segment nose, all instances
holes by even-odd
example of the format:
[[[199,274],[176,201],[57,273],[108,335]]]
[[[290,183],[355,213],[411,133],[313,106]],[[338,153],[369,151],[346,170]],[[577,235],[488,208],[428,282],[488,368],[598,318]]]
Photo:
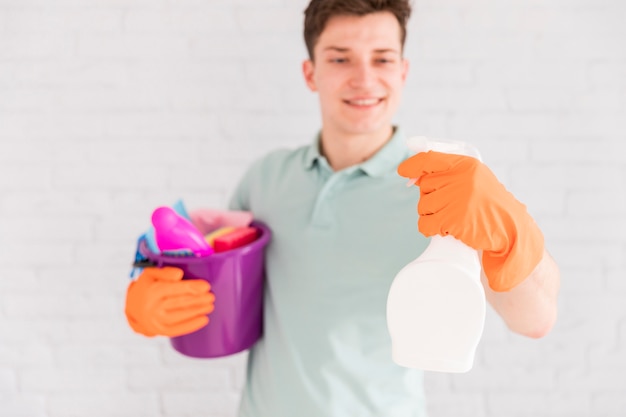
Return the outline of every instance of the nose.
[[[365,88],[370,86],[373,84],[375,75],[374,72],[369,63],[362,61],[354,64],[350,80],[350,85],[355,88]]]

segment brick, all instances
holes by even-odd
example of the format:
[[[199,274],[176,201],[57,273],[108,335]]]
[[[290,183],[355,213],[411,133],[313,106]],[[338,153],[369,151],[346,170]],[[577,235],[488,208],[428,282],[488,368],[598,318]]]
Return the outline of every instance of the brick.
[[[57,166],[53,175],[53,182],[58,187],[66,189],[91,189],[100,187],[112,189],[122,189],[122,190],[150,188],[157,188],[165,182],[167,177],[167,170],[154,170],[150,171],[141,166],[130,164],[123,165],[104,162],[106,163],[76,163]]]
[[[111,313],[117,310],[117,306],[116,299],[109,295],[93,295],[89,296],[75,295],[67,295],[61,299],[58,294],[44,295],[40,294],[22,295],[14,294],[9,298],[5,298],[4,303],[4,307],[7,317],[33,318],[42,317],[61,319],[68,319],[75,316],[87,318],[99,318],[110,317]]]
[[[500,369],[475,368],[469,373],[456,375],[452,380],[453,390],[468,393],[479,393],[485,391],[497,390],[500,392],[506,392],[533,391],[538,393],[555,389],[556,385],[555,373],[553,369],[529,368],[522,366],[508,365],[505,373]]]
[[[48,140],[54,140],[59,139],[64,140],[81,138],[81,139],[97,137],[102,137],[104,133],[105,119],[100,114],[81,114],[80,117],[75,114],[59,113],[54,114],[44,113],[38,113],[34,114],[26,113],[9,113],[3,116],[2,122],[3,136],[12,139],[25,137],[30,139],[35,138],[39,139],[44,137]],[[68,151],[73,150],[69,147]]]
[[[144,369],[158,369],[152,372],[159,372],[160,368],[160,360],[157,346],[125,346],[121,348],[115,344],[106,344],[84,343],[79,344],[67,343],[54,349],[54,355],[56,363],[64,369],[95,369],[114,367],[122,365],[129,367],[134,367]]]
[[[483,395],[475,393],[470,394],[458,393],[427,393],[427,409],[430,415],[441,417],[469,417],[482,416],[486,415],[486,403]]]
[[[105,269],[99,269],[86,271],[85,266],[77,266],[71,265],[64,267],[47,267],[38,272],[37,287],[39,290],[49,294],[66,295],[76,291],[77,288],[81,288],[81,294],[90,296],[95,295],[111,295],[122,296],[121,291],[125,289],[130,268],[133,253],[128,254],[128,261],[127,265],[111,265]],[[85,285],[85,280],[89,280],[89,286]],[[127,241],[126,245],[131,245]]]
[[[119,346],[122,344],[126,347],[136,347],[147,348],[153,346],[158,342],[154,339],[150,339],[133,332],[129,326],[124,315],[122,306],[115,315],[110,315],[108,319],[95,320],[92,318],[83,318],[79,316],[73,317],[71,321],[67,321],[64,325],[64,333],[63,344],[109,344],[113,343]],[[120,296],[120,303],[124,299]]]
[[[626,212],[626,195],[614,192],[614,190],[604,192],[593,190],[573,191],[567,195],[567,207],[575,207],[576,214],[589,215],[595,215],[598,211],[599,206],[603,206],[603,214],[611,216],[615,216]]]
[[[617,112],[626,109],[626,96],[624,93],[626,89],[618,90],[612,88],[610,89],[596,89],[592,91],[579,94],[575,97],[572,107],[575,110],[579,110],[593,112]]]
[[[0,264],[2,264],[14,267],[19,267],[27,264],[31,266],[62,266],[69,265],[74,259],[72,245],[65,243],[52,245],[35,242],[27,243],[18,243],[9,245],[0,255]]]
[[[484,30],[502,32],[521,32],[558,34],[571,33],[573,28],[582,28],[583,32],[591,35],[604,34],[608,33],[613,34],[622,31],[621,25],[624,15],[624,11],[612,10],[617,13],[608,13],[606,8],[598,7],[571,8],[561,7],[553,3],[539,7],[510,7],[506,9],[484,8],[477,8],[463,12],[463,26],[468,29],[477,28]]]
[[[610,371],[617,372],[626,370],[626,360],[621,353],[621,347],[611,347],[607,345],[599,347],[595,346],[590,347],[589,352],[589,361],[591,366],[598,371]],[[626,389],[626,377],[620,385],[613,387],[616,389]]]
[[[568,343],[581,343],[581,340],[588,341],[594,340],[603,342],[604,346],[614,346],[618,336],[617,327],[615,322],[616,318],[623,316],[624,310],[617,295],[596,294],[581,295],[569,294],[559,301],[559,317],[556,325],[550,334],[564,346]]]
[[[20,375],[20,387],[30,393],[79,393],[104,391],[120,389],[125,385],[125,372],[122,368],[114,369],[84,369],[80,370],[56,368],[41,368],[34,370],[21,370]]]
[[[507,89],[506,94],[508,104],[511,110],[518,112],[523,111],[562,111],[565,109],[579,109],[576,100],[580,93],[572,91],[564,91],[560,89],[547,90],[544,88],[538,88],[534,87],[519,89]]]
[[[613,34],[602,36],[592,36],[583,30],[579,32],[556,35],[545,36],[537,40],[534,50],[537,58],[541,60],[562,61],[573,61],[584,62],[590,60],[607,60],[624,61],[626,58],[626,52],[617,37]]]
[[[139,234],[138,232],[135,238],[125,244],[117,243],[105,243],[97,242],[88,246],[81,246],[74,248],[75,258],[73,265],[77,266],[100,267],[109,267],[112,265],[121,267],[127,266],[134,260],[134,256],[136,244],[136,238]],[[140,231],[146,230],[143,227]]]
[[[197,415],[207,413],[221,415],[234,415],[238,407],[240,395],[234,392],[226,393],[218,393],[210,392],[194,394],[195,393],[166,393],[162,394],[163,409],[166,415],[176,412]]]
[[[0,411],[0,417],[46,417],[48,416],[45,409],[45,397],[42,395],[37,395],[21,393],[0,393],[0,401],[2,404]]]
[[[587,165],[595,165],[601,163],[609,163],[609,166],[613,166],[615,162],[621,162],[624,145],[619,140],[608,137],[591,141],[588,137],[579,139],[544,141],[536,141],[531,143],[533,159],[543,162],[547,162],[552,161],[562,163],[568,163],[579,162],[582,166]],[[617,132],[618,127],[607,127],[606,130],[609,134],[612,132]],[[587,122],[591,122],[591,118],[587,118]],[[596,134],[601,135],[600,130]],[[585,135],[582,131],[580,135]]]
[[[11,75],[12,87],[48,88],[59,94],[54,88],[59,87],[64,89],[66,93],[71,92],[73,88],[96,87],[100,87],[99,92],[106,92],[105,88],[121,85],[128,85],[130,68],[124,62],[92,60],[75,58],[71,60],[49,61],[43,62],[39,65],[16,61],[0,63],[0,69],[4,64],[5,71]],[[96,97],[92,92],[92,99]],[[47,90],[40,90],[42,93]]]
[[[129,242],[136,242],[137,237],[151,226],[150,217],[149,215],[145,217],[145,224],[139,224],[133,219],[126,218],[108,219],[104,219],[96,223],[95,228],[95,234],[98,241],[110,244],[118,244],[126,247]]]
[[[65,322],[57,320],[48,320],[44,318],[34,319],[26,319],[19,317],[0,321],[0,332],[3,336],[3,343],[16,344],[36,343],[44,345],[58,343],[66,339],[68,335],[67,326]]]
[[[2,266],[0,270],[2,275],[7,278],[0,280],[0,293],[5,294],[16,292],[26,292],[38,289],[39,285],[35,271],[28,265],[23,265],[21,266],[10,267]]]
[[[526,416],[531,415],[536,416],[540,415],[555,416],[575,415],[580,417],[590,415],[591,406],[590,396],[581,393],[573,394],[560,394],[538,392],[509,393],[487,394],[488,409],[492,416]]]
[[[22,34],[4,34],[0,39],[0,55],[3,60],[10,60],[29,59],[42,60],[54,58],[56,59],[69,57],[73,53],[74,41],[73,37],[68,34],[58,34],[54,36],[44,36],[27,33]]]
[[[594,86],[609,87],[609,88],[622,87],[622,88],[626,86],[626,63],[616,62],[590,62],[588,70],[591,82]]]
[[[450,134],[459,137],[463,137],[465,131],[473,131],[480,135],[498,136],[517,135],[523,135],[529,138],[533,138],[536,134],[561,136],[564,122],[562,120],[566,117],[551,114],[535,113],[514,114],[504,111],[499,112],[486,112],[474,115],[464,114],[460,114],[449,121],[449,128]]]
[[[623,391],[619,391],[618,387],[615,388],[617,389],[605,392],[594,394],[592,398],[593,410],[600,412],[607,413],[609,416],[617,410],[622,410],[626,409],[626,398],[623,394]]]
[[[550,368],[554,371],[548,378],[555,379],[557,370],[567,368],[573,363],[585,362],[587,353],[587,347],[583,345],[565,346],[560,343],[559,338],[550,333],[540,340],[515,337],[513,342],[502,342],[490,343],[481,347],[485,368],[492,370],[503,369],[525,369],[529,371],[541,369],[545,363],[550,363]]]
[[[122,390],[122,386],[105,392],[81,393],[80,395],[63,393],[54,393],[49,396],[47,407],[50,417],[77,417],[87,415],[97,417],[126,417],[130,416],[143,417],[159,417],[163,416],[160,410],[158,394],[154,393],[129,393]]]
[[[202,366],[202,362],[191,366],[182,367],[163,369],[165,368],[137,367],[129,370],[128,376],[129,386],[134,392],[155,389],[159,389],[169,393],[183,392],[184,393],[203,392],[227,393],[232,385],[231,376],[228,367],[219,368]]]
[[[620,189],[624,183],[621,173],[621,167],[615,163],[605,163],[584,161],[574,164],[569,161],[559,161],[558,146],[554,146],[544,151],[538,150],[533,151],[533,159],[539,159],[539,162],[512,167],[512,186],[518,189],[532,188],[540,184],[542,188],[553,191],[594,189],[595,190],[609,190]],[[574,160],[578,150],[569,150],[570,145],[562,141],[561,146],[573,155],[566,158]],[[602,177],[602,181],[597,180]]]
[[[145,87],[135,87],[123,86],[115,89],[108,87],[93,88],[89,90],[83,89],[68,89],[60,96],[57,92],[56,105],[61,111],[72,112],[77,111],[81,113],[85,112],[101,112],[116,113],[122,111],[143,111],[147,112],[154,111],[162,111],[168,108],[169,104],[169,98],[166,91]],[[94,100],[96,94],[98,99]]]
[[[531,187],[521,190],[512,184],[510,188],[510,191],[514,192],[515,197],[526,205],[529,212],[532,216],[543,215],[554,215],[565,214],[567,205],[566,200],[566,191],[555,191],[545,190],[537,187],[533,190]]]
[[[124,16],[124,30],[128,33],[170,33],[174,34],[189,33],[208,33],[221,34],[236,33],[238,29],[235,14],[231,8],[220,8],[216,7],[187,9],[165,6],[148,10],[144,8],[129,10]]]
[[[175,34],[164,35],[146,34],[132,34],[117,35],[113,34],[105,35],[88,34],[81,36],[77,39],[77,44],[76,48],[78,56],[82,58],[95,58],[152,60],[175,59],[183,59],[189,56],[189,39],[183,35]]]
[[[44,138],[36,139],[29,138],[25,140],[19,140],[15,137],[13,138],[7,138],[0,143],[0,160],[8,162],[9,169],[19,170],[18,161],[22,163],[24,172],[32,172],[35,174],[43,175],[36,171],[37,166],[43,166],[48,165],[51,159],[60,162],[70,161],[87,156],[81,151],[82,145],[74,143],[68,141],[51,143],[53,141],[45,140]],[[25,165],[23,161],[29,161]]]
[[[132,113],[128,112],[118,114],[114,113],[108,114],[106,118],[106,130],[107,135],[124,137],[130,140],[136,139],[174,137],[208,135],[218,136],[216,116],[211,114],[186,114],[182,113],[174,114],[170,112],[156,112],[144,113],[140,112]]]
[[[508,61],[497,61],[476,64],[473,68],[478,85],[507,87],[507,90],[526,87],[532,87],[536,89],[544,88],[565,94],[572,90],[579,91],[587,86],[588,82],[586,66],[580,65],[572,65],[568,63],[559,61],[553,62],[545,62],[534,60],[526,60],[522,61],[515,59]]]
[[[597,162],[589,162],[585,161],[573,164],[569,163],[562,164],[564,167],[566,178],[568,179],[572,189],[592,189],[601,191],[622,189],[626,184],[626,176],[623,175],[624,169],[617,163],[603,163],[599,157]],[[598,181],[597,178],[602,178],[602,181]],[[594,176],[589,174],[594,172]]]
[[[603,294],[610,286],[610,278],[605,271],[607,268],[604,263],[589,261],[591,262],[581,262],[589,265],[581,266],[570,266],[573,254],[566,257],[562,256],[557,261],[562,279],[561,278],[560,294],[575,294],[579,295],[586,294]],[[555,248],[559,249],[560,245]],[[551,254],[556,257],[557,255]]]
[[[8,344],[4,343],[0,348],[0,367],[7,369],[12,367],[19,369],[53,366],[53,358],[52,349],[48,346],[44,346],[27,343]]]
[[[51,185],[50,176],[51,170],[49,166],[40,165],[28,163],[23,163],[19,164],[14,162],[0,164],[0,187],[4,190],[45,190]]]
[[[408,31],[413,37],[418,38],[427,34],[433,35],[456,33],[460,31],[465,13],[458,8],[454,7],[442,8],[433,7],[435,4],[425,4],[418,6],[418,11],[414,14],[409,22],[410,27]]]
[[[17,379],[14,371],[10,369],[4,369],[0,368],[0,393],[10,393],[17,392]]]
[[[626,260],[626,255],[619,245],[609,242],[590,242],[580,238],[579,242],[573,241],[560,244],[550,251],[557,260],[559,265],[565,268],[591,268],[597,272],[596,266],[604,268],[611,267],[617,267],[623,265]]]
[[[49,190],[44,192],[24,191],[20,191],[6,192],[3,207],[4,212],[8,215],[13,214],[67,214],[80,214],[84,213],[97,214],[110,210],[111,202],[111,198],[110,193],[99,191],[86,191],[82,193],[69,191],[65,192],[55,192]]]
[[[248,7],[236,10],[236,20],[243,34],[261,34],[276,33],[289,35],[301,32],[302,26],[303,8],[267,7]]]
[[[409,68],[408,85],[417,88],[430,87],[434,92],[439,91],[432,87],[446,87],[451,90],[453,86],[459,86],[466,87],[475,84],[474,67],[471,63],[462,61],[457,61],[453,62],[423,62]],[[428,94],[428,92],[423,92],[420,94]]]
[[[508,107],[504,93],[500,89],[451,87],[447,88],[432,88],[426,80],[427,85],[420,88],[422,92],[421,100],[411,107],[416,110],[437,111],[456,111],[460,112],[469,111],[474,111],[479,108],[482,111],[504,111]]]
[[[300,37],[287,37],[283,35],[273,34],[266,34],[262,35],[252,34],[247,36],[229,37],[214,37],[212,38],[196,36],[191,38],[190,47],[190,56],[195,59],[209,60],[224,59],[235,59],[244,55],[248,59],[260,59],[278,58],[283,59],[286,54],[296,54],[304,59],[306,56],[306,49],[303,42]]]
[[[71,33],[80,32],[121,32],[122,10],[108,9],[77,10],[68,8],[66,9],[60,9],[43,11],[34,9],[20,10],[10,10],[6,12],[6,33],[52,33],[67,32]]]
[[[299,115],[287,118],[275,114],[263,115],[252,114],[246,115],[235,114],[220,116],[220,124],[223,134],[228,138],[234,138],[239,141],[260,141],[259,137],[286,134],[297,132],[315,132],[319,129],[315,125],[315,120],[307,116],[303,116]],[[263,143],[265,151],[272,148],[267,143]],[[255,132],[254,137],[249,134],[249,132]]]
[[[484,60],[503,61],[518,60],[522,57],[532,56],[534,47],[532,38],[518,33],[496,37],[489,33],[478,33],[471,36],[464,36],[461,31],[456,35],[445,35],[426,37],[417,40],[415,55],[429,61],[472,60]]]
[[[89,7],[113,7],[117,6],[128,7],[134,7],[154,5],[160,1],[163,2],[163,0],[152,1],[150,0],[94,0],[89,3]],[[50,7],[50,3],[45,0],[3,0],[3,6],[12,7],[23,7],[32,8],[42,6]],[[55,0],[55,6],[60,7],[78,7],[76,6],[84,7],[85,3],[80,0]]]
[[[622,255],[622,265],[610,268],[607,269],[606,273],[607,289],[613,293],[622,293],[626,292],[626,282],[624,279],[626,268],[624,265],[624,259],[626,259],[626,255]],[[626,253],[626,249],[621,252]]]
[[[225,104],[235,113],[250,114],[248,113],[267,114],[279,114],[286,109],[283,98],[283,93],[277,88],[266,83],[251,86],[238,84],[232,87],[228,93],[228,98],[221,101]]]
[[[625,388],[625,381],[623,372],[623,368],[615,368],[606,370],[584,369],[580,367],[573,367],[567,370],[563,370],[558,382],[559,385],[563,391],[576,393],[580,395],[592,394],[606,392],[610,392],[617,388],[621,393]],[[613,412],[622,410],[616,409]]]
[[[0,229],[6,235],[11,236],[11,241],[15,243],[27,243],[35,241],[42,243],[58,243],[85,242],[93,239],[93,220],[85,217],[38,216],[7,216],[0,220]]]

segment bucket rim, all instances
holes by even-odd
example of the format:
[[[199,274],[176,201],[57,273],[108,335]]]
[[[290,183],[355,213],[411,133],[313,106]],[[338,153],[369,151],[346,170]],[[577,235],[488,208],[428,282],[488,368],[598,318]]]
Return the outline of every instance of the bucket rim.
[[[145,241],[142,241],[139,246],[139,252],[149,260],[156,263],[160,266],[165,263],[169,264],[182,263],[188,264],[191,263],[200,263],[209,260],[219,261],[230,257],[243,255],[256,250],[261,250],[269,243],[271,236],[271,231],[267,225],[262,222],[254,220],[249,225],[258,229],[262,232],[259,237],[253,241],[241,247],[222,252],[214,253],[210,255],[198,257],[194,256],[181,257],[158,254],[150,251]]]

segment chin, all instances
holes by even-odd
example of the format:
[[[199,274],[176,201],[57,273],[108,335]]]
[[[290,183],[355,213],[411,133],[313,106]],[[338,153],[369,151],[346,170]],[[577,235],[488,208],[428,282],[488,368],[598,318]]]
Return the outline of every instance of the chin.
[[[346,126],[345,131],[354,134],[362,135],[373,134],[381,132],[381,131],[391,127],[391,122],[379,123],[363,123],[353,124],[350,126]]]

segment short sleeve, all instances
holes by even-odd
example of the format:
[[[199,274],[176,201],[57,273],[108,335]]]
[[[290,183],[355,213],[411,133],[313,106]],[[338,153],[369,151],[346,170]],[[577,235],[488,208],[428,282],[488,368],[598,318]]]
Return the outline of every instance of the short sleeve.
[[[250,211],[250,186],[251,168],[249,168],[240,180],[234,190],[228,203],[228,209],[235,211]]]

